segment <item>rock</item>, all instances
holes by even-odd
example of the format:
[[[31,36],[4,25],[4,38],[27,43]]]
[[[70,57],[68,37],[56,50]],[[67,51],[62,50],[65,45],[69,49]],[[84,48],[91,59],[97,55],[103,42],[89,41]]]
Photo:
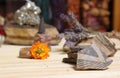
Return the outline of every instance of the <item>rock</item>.
[[[5,27],[4,27],[6,35],[5,43],[6,42],[7,43],[16,44],[25,45],[29,45],[33,43],[34,37],[38,30],[37,28],[33,28],[27,27],[25,25],[25,29],[24,27],[20,27],[17,25],[12,23],[8,23],[8,25],[7,23]]]
[[[31,58],[30,53],[30,47],[24,47],[26,48],[21,48],[19,53],[19,57],[22,58]]]
[[[40,24],[40,19],[39,15],[41,11],[40,8],[35,5],[35,3],[29,0],[26,0],[26,4],[21,7],[21,8],[16,11],[14,15],[14,19],[15,23],[16,23],[20,26],[29,25],[34,27],[35,26]]]
[[[40,8],[37,7],[34,2],[30,1],[31,0],[26,0],[26,4],[24,5],[19,9],[15,12],[14,17],[14,21],[10,22],[8,21],[6,24],[4,30],[5,28],[6,38],[6,42],[9,43],[16,44],[20,44],[24,45],[28,44],[28,45],[33,43],[33,41],[34,37],[38,30],[38,27],[40,23],[40,19],[39,16],[40,12]]]
[[[109,38],[116,38],[120,40],[120,32],[114,31],[110,32],[108,32],[107,35]]]
[[[65,51],[69,51],[71,47],[75,46],[81,42],[83,40],[89,39],[87,38],[89,37],[88,34],[89,36],[88,30],[79,23],[79,21],[77,21],[77,20],[73,14],[74,13],[70,13],[69,16],[62,14],[60,15],[61,19],[66,20],[64,21],[68,21],[67,22],[72,24],[74,28],[65,30],[64,32],[64,36],[66,41],[63,47],[64,52]]]
[[[31,45],[33,42],[34,41],[33,38],[27,39],[29,38],[25,38],[15,37],[7,36],[5,39],[5,43],[18,45]]]
[[[65,58],[64,57],[63,62],[71,64],[75,64],[75,66],[77,70],[82,69],[80,70],[95,69],[97,70],[102,69],[107,69],[108,66],[112,63],[112,59],[110,59],[110,58],[106,56],[105,51],[102,51],[101,48],[98,47],[94,41],[92,41],[94,42],[90,45],[83,48],[77,46],[77,50],[76,47],[71,49],[70,52],[67,53],[68,57],[69,58]]]
[[[99,46],[104,53],[105,51],[105,54],[109,57],[110,56],[114,56],[114,55],[116,52],[115,44],[111,41],[110,40],[108,37],[101,33],[99,33],[96,37],[95,36],[93,40],[97,45],[98,46]]]
[[[76,64],[76,59],[68,58],[63,58],[63,62],[65,63]]]
[[[34,42],[34,38],[38,31],[38,28],[37,27],[35,28],[27,26],[20,27],[15,24],[11,23],[7,23],[9,24],[5,24],[7,25],[4,27],[6,35],[6,39],[5,42],[8,43],[15,44],[20,45],[18,44],[23,45],[30,45]],[[45,33],[49,35],[51,37],[50,44],[55,45],[56,45],[62,40],[58,38],[57,37],[58,32],[59,33],[55,27],[51,26],[48,27],[48,25],[46,25],[47,27],[45,29]]]
[[[77,58],[77,52],[69,52],[68,54],[68,58],[75,59]]]
[[[90,69],[107,69],[107,65],[108,67],[112,62],[112,60],[108,58],[100,48],[99,48],[94,42],[91,46],[82,50],[77,53],[77,60],[76,69],[83,69],[81,70]]]

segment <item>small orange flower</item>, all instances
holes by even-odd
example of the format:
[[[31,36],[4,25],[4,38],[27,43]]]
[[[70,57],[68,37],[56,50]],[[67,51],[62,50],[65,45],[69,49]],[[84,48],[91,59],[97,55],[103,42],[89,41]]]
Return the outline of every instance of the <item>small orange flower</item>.
[[[50,56],[49,55],[50,48],[49,48],[47,43],[42,43],[39,41],[38,40],[35,44],[34,43],[30,49],[30,51],[31,57],[32,57],[36,59],[45,59]]]

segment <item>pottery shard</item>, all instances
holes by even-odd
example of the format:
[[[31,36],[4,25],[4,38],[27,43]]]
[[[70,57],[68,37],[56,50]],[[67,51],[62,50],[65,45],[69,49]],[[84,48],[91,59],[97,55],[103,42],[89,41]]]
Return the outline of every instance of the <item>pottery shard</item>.
[[[86,48],[82,50],[77,53],[77,60],[76,69],[106,69],[108,65],[109,66],[112,62],[112,60],[107,57],[102,50],[98,47],[97,46],[94,42],[89,48]]]

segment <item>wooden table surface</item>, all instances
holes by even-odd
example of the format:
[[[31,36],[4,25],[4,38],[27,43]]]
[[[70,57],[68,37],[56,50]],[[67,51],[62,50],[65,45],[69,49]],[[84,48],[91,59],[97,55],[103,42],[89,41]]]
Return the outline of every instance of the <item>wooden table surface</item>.
[[[62,62],[62,59],[67,56],[62,50],[62,44],[60,44],[57,46],[52,46],[52,51],[50,53],[50,57],[48,59],[44,60],[26,59],[24,59],[18,58],[20,48],[24,47],[26,46],[9,45],[5,45],[5,44],[0,47],[0,78],[120,78],[120,51],[118,50],[114,57],[111,58],[114,60],[112,64],[109,66],[107,70],[92,70],[78,71],[74,70],[74,65],[67,64]],[[120,42],[117,41],[117,47],[119,47]]]

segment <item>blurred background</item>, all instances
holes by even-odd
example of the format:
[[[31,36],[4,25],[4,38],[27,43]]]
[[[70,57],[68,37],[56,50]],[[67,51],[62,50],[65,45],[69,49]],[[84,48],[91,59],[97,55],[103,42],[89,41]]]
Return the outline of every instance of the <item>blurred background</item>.
[[[83,26],[91,30],[100,31],[102,32],[115,30],[116,31],[120,31],[120,26],[119,28],[120,22],[120,12],[119,8],[120,0],[31,0],[33,1],[37,4],[36,5],[40,7],[41,11],[40,17],[41,16],[42,16],[47,24],[49,24],[55,26],[57,28],[59,32],[63,32],[64,29],[68,28],[72,28],[72,26],[68,24],[67,24],[60,19],[59,16],[61,13],[68,14],[69,12],[73,12],[77,20],[81,22]],[[24,5],[26,1],[24,0],[0,0],[0,34],[1,34],[5,35],[4,28],[4,24],[5,26],[6,22],[12,21],[13,19],[14,12],[18,9],[23,5]]]

